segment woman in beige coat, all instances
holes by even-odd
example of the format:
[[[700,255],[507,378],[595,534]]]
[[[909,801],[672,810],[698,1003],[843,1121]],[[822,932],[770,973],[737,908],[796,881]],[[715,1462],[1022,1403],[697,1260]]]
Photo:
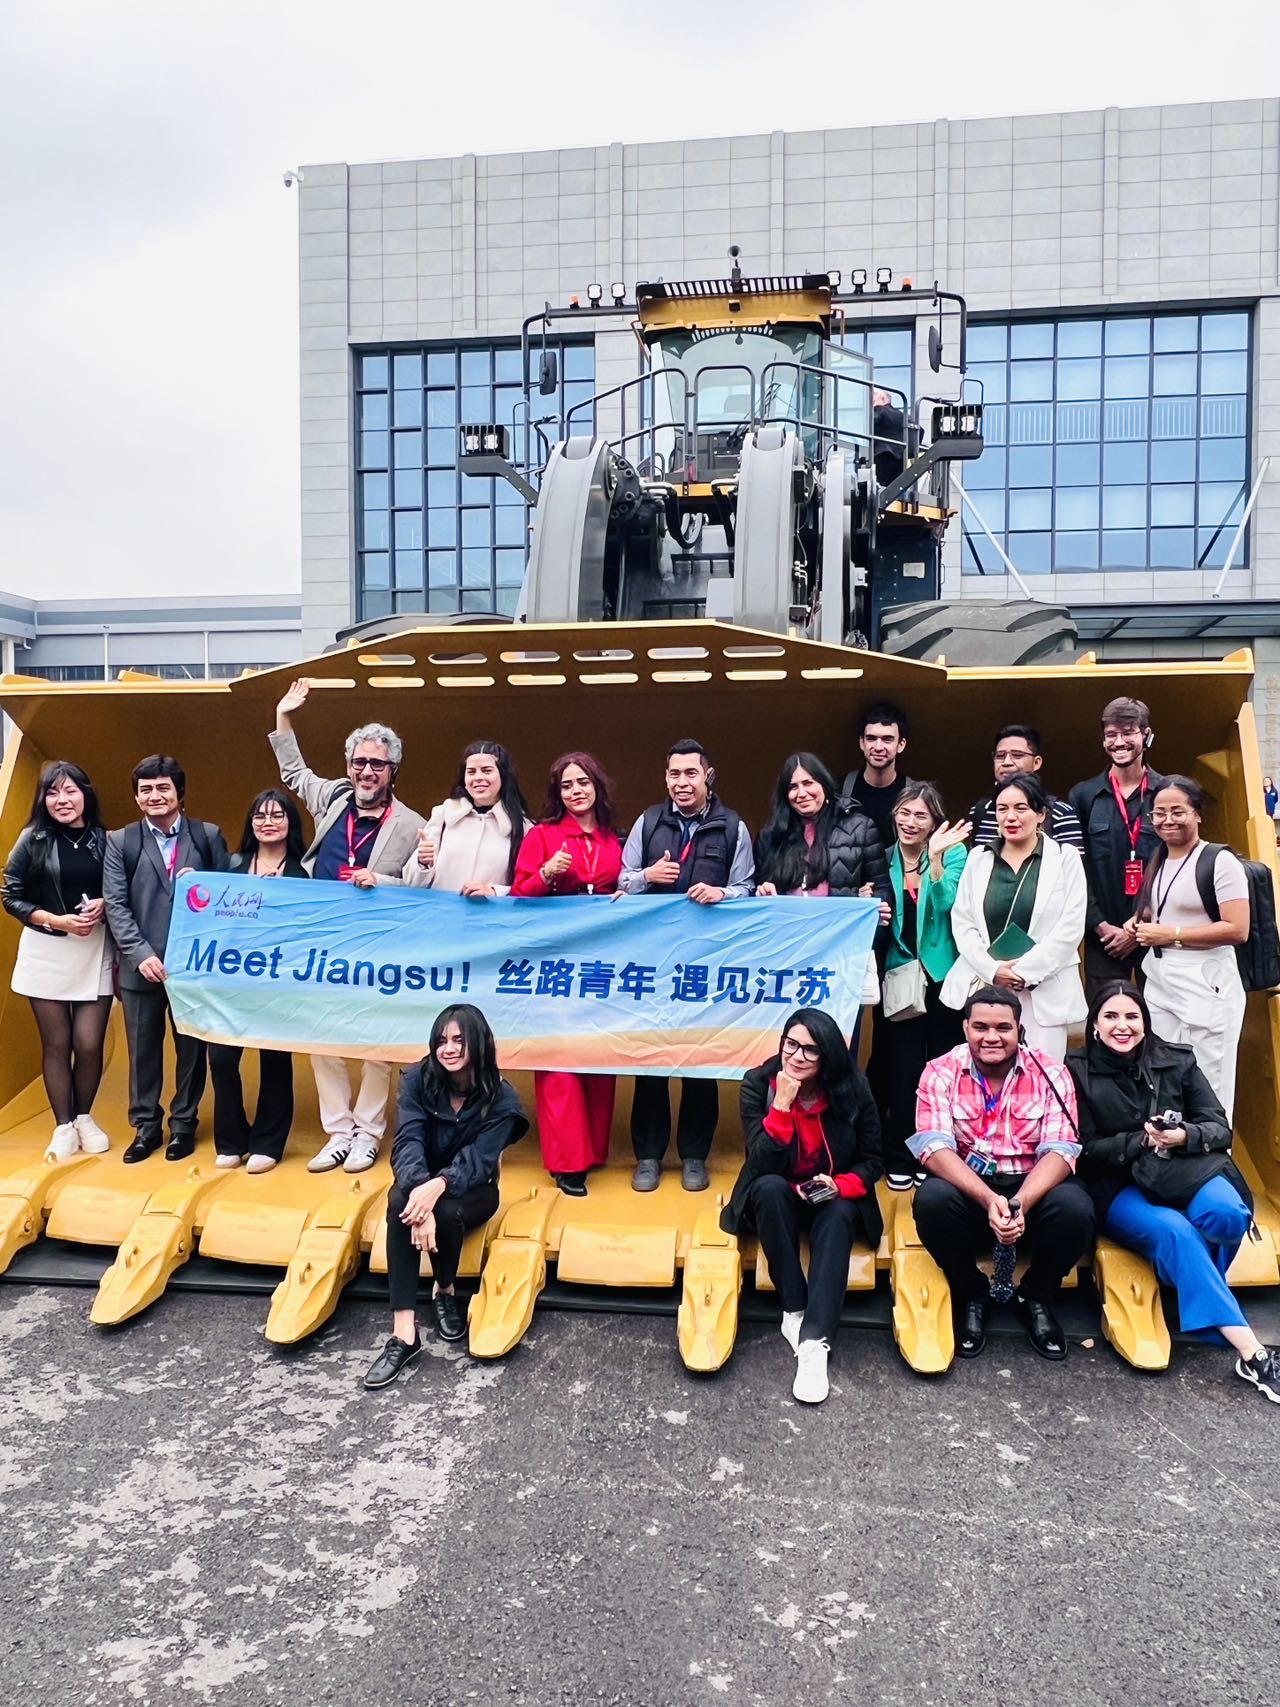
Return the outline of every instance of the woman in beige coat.
[[[444,890],[478,898],[509,894],[521,841],[533,825],[521,792],[517,775],[507,751],[497,742],[477,741],[465,748],[453,794],[433,810],[419,835],[417,848],[403,869],[405,885]]]

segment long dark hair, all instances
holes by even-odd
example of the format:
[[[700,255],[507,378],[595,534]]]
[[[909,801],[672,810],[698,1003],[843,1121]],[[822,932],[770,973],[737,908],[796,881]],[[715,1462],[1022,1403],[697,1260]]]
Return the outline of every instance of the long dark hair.
[[[99,799],[90,778],[80,767],[69,761],[55,760],[45,765],[39,775],[26,827],[50,835],[59,827],[44,804],[46,795],[64,780],[69,780],[79,788],[84,798],[84,820],[86,828],[95,830],[102,827]]]
[[[786,1065],[781,1050],[783,1040],[795,1025],[803,1025],[809,1032],[819,1051],[819,1081],[830,1104],[847,1103],[853,1098],[854,1070],[847,1041],[830,1015],[819,1009],[801,1008],[793,1012],[786,1021],[780,1036],[778,1053],[770,1065],[773,1072]]]
[[[437,1059],[437,1052],[447,1025],[456,1022],[462,1035],[472,1076],[472,1096],[478,1098],[481,1108],[487,1109],[499,1092],[502,1082],[496,1059],[496,1045],[490,1026],[481,1010],[470,1004],[455,1004],[442,1009],[432,1024],[429,1040],[429,1052],[424,1065],[424,1087],[446,1095],[452,1089],[452,1081]]]
[[[1118,995],[1122,995],[1131,1000],[1138,1006],[1143,1020],[1143,1039],[1141,1045],[1127,1059],[1140,1060],[1153,1035],[1151,1018],[1145,996],[1137,985],[1118,978],[1107,981],[1098,989],[1089,1005],[1085,1035],[1088,1049],[1101,1049],[1112,1055],[1116,1054],[1094,1036],[1098,1017],[1103,1007]]]
[[[1155,881],[1168,856],[1167,846],[1162,839],[1145,867],[1142,886],[1135,904],[1136,917],[1150,923],[1154,917],[1153,901]],[[1190,777],[1175,773],[1166,776],[1152,795],[1152,807],[1159,795],[1169,789],[1175,789],[1185,794],[1194,812],[1202,819],[1208,797],[1204,789]]]
[[[489,755],[496,761],[500,774],[501,786],[499,800],[507,813],[511,826],[510,847],[506,882],[513,883],[519,849],[523,839],[525,822],[530,815],[519,782],[515,766],[507,750],[500,743],[479,739],[465,748],[460,761],[455,785],[450,795],[454,799],[470,799],[465,784],[466,759],[480,755]]]
[[[247,811],[239,851],[241,858],[247,863],[257,855],[258,841],[253,826],[254,814],[268,802],[283,808],[288,827],[285,848],[285,861],[301,863],[305,848],[301,819],[297,808],[291,797],[280,788],[270,787],[263,790],[251,801]]]
[[[616,812],[611,781],[598,760],[591,754],[581,751],[571,751],[557,758],[551,766],[543,810],[542,823],[557,824],[567,813],[560,791],[564,772],[572,764],[582,769],[592,782],[596,797],[594,811],[599,831],[606,835],[616,833]]]
[[[814,753],[796,752],[785,760],[774,787],[770,818],[758,836],[755,850],[756,882],[771,881],[784,895],[806,883],[810,888],[828,879],[828,842],[838,788],[830,771]],[[826,801],[815,819],[805,820],[791,806],[788,795],[794,773],[799,768],[805,769],[823,789]],[[811,821],[816,829],[811,847],[805,840],[805,825]]]

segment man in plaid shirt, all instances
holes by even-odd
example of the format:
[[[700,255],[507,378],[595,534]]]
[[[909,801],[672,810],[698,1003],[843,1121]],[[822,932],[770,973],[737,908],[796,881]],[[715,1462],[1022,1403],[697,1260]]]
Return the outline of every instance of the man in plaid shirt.
[[[1089,1196],[1073,1177],[1079,1147],[1074,1086],[1064,1065],[1021,1042],[1021,1003],[1009,989],[986,985],[969,996],[962,1013],[966,1042],[926,1065],[917,1092],[916,1132],[908,1146],[930,1176],[915,1193],[914,1215],[919,1238],[946,1275],[952,1295],[958,1357],[976,1357],[984,1347],[990,1284],[974,1261],[978,1249],[1014,1245],[1031,1260],[1013,1302],[1035,1351],[1053,1361],[1066,1357],[1066,1340],[1049,1306],[1065,1276],[1092,1242],[1095,1215]]]

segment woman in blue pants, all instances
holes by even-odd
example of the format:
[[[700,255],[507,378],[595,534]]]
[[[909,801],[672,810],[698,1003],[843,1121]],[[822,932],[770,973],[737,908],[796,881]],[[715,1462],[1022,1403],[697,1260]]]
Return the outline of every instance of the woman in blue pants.
[[[1117,979],[1100,988],[1089,1011],[1085,1046],[1066,1057],[1077,1089],[1082,1151],[1078,1175],[1094,1197],[1099,1226],[1117,1242],[1149,1259],[1162,1282],[1176,1289],[1182,1331],[1211,1343],[1226,1343],[1237,1353],[1235,1373],[1280,1404],[1280,1354],[1261,1345],[1226,1281],[1227,1271],[1252,1222],[1252,1201],[1247,1184],[1230,1159],[1231,1129],[1222,1107],[1188,1047],[1170,1044],[1152,1033],[1146,1001],[1137,989]]]

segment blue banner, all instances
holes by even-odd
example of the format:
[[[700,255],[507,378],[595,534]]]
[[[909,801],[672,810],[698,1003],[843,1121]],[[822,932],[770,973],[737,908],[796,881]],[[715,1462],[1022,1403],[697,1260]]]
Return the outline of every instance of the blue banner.
[[[468,899],[452,894],[381,885],[364,891],[342,883],[194,873],[178,878],[166,957],[170,1001],[179,1029],[210,1041],[397,1061],[421,1059],[435,1014],[449,1003],[472,1002],[489,1018],[504,1067],[734,1078],[771,1053],[788,1013],[798,1007],[822,1008],[849,1034],[861,1001],[879,908],[871,899],[777,897],[698,905],[681,896]]]

